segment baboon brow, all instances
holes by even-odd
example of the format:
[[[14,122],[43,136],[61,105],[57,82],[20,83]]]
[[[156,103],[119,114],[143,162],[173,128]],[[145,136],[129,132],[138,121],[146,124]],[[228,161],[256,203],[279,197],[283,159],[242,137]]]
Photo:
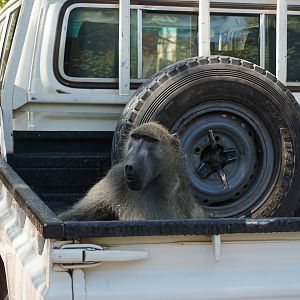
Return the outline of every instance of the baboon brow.
[[[148,135],[143,135],[135,133],[133,134],[131,134],[131,138],[136,139],[142,139],[148,142],[152,142],[152,143],[156,142],[160,141],[159,140],[153,137],[151,137]]]

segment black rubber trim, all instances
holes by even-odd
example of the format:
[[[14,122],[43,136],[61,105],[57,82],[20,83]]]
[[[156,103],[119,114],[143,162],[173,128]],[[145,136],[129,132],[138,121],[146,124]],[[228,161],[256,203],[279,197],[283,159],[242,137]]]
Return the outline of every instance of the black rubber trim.
[[[85,153],[90,152],[100,153],[102,152],[111,153],[111,143],[114,132],[110,131],[39,131],[13,131],[14,145],[14,153],[31,153],[44,152],[48,153],[53,152],[81,152]]]
[[[233,9],[255,10],[272,10],[276,11],[277,7],[276,4],[266,4],[252,3],[254,4],[248,3],[231,3],[215,2],[211,2],[210,7],[213,8]],[[299,11],[300,9],[300,5],[288,5],[288,11]],[[196,1],[197,3],[198,5],[198,1]]]
[[[288,5],[288,11],[300,11],[300,5]]]
[[[234,3],[212,2],[210,5],[211,8],[215,8],[232,9],[240,9],[263,10],[276,10],[276,5],[270,4],[266,4],[252,3],[254,4],[248,3]]]
[[[291,86],[287,84],[288,89],[292,92],[299,92],[300,90],[300,86]]]
[[[138,236],[159,236],[182,235],[202,235],[244,233],[261,233],[284,232],[296,232],[300,231],[300,218],[297,217],[293,218],[283,218],[261,219],[216,219],[194,220],[171,221],[166,220],[156,221],[122,221],[82,222],[66,221],[64,227],[64,239],[70,239],[92,237],[115,237]]]
[[[131,3],[131,5],[143,5],[162,6],[167,6],[186,7],[199,7],[198,0],[183,0],[179,1],[173,0],[162,0],[164,1],[156,0],[151,0],[153,1],[147,0],[132,0]]]
[[[64,231],[63,222],[59,219],[57,217],[55,213],[47,207],[44,203],[30,188],[20,177],[8,164],[4,159],[0,157],[0,179],[14,199],[15,199],[28,218],[33,222],[40,234],[44,237],[63,237]]]

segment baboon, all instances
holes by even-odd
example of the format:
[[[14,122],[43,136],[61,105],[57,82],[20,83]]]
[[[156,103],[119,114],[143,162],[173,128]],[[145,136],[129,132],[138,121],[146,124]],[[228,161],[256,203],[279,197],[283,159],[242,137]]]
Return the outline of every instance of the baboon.
[[[61,214],[60,218],[64,220],[103,220],[112,219],[127,220],[183,219],[190,218],[203,218],[204,216],[202,209],[196,202],[186,179],[183,164],[183,156],[180,150],[180,146],[179,139],[175,136],[171,135],[162,125],[154,122],[149,122],[141,125],[131,131],[125,149],[124,161],[112,167],[106,176],[92,187],[85,196],[69,210]]]

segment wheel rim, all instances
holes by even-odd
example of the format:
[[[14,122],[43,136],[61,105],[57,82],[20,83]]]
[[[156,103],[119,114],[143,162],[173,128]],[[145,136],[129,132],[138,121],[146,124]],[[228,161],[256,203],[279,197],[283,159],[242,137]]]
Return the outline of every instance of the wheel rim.
[[[186,168],[188,179],[199,202],[212,217],[225,217],[245,215],[251,215],[251,208],[262,203],[273,174],[276,167],[274,163],[274,151],[271,136],[263,121],[249,109],[234,103],[226,103],[219,101],[212,101],[192,108],[179,118],[170,130],[178,133],[181,141],[182,149],[186,156]]]

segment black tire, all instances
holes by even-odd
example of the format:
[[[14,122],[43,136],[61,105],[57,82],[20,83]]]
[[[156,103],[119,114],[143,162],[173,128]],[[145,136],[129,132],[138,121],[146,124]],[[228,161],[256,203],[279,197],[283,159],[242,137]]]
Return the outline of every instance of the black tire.
[[[299,158],[300,112],[297,102],[289,90],[269,72],[252,63],[240,59],[220,56],[221,57],[201,57],[191,58],[168,66],[145,82],[135,93],[125,108],[117,126],[113,141],[112,160],[114,164],[122,160],[122,149],[131,128],[150,121],[157,121],[169,128],[171,132],[177,132],[181,140],[183,150],[187,157],[186,168],[189,181],[201,206],[213,217],[250,217],[293,216],[299,205],[300,180],[299,167]]]

